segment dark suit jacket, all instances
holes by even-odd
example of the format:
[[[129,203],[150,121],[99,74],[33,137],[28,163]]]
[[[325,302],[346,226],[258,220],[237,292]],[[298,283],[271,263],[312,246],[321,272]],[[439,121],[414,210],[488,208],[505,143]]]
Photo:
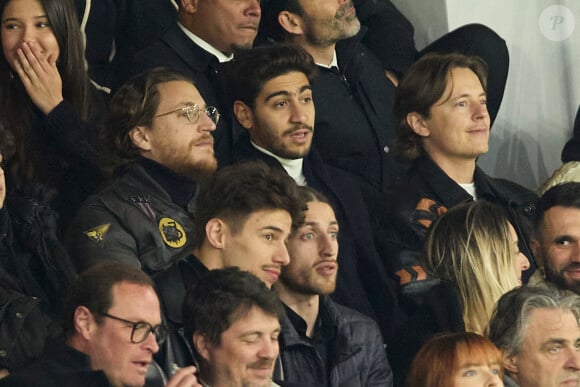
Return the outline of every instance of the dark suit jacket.
[[[339,270],[336,290],[331,296],[335,302],[344,305],[375,318],[379,323],[385,340],[390,339],[392,326],[398,314],[392,283],[376,251],[373,241],[368,212],[358,186],[352,176],[343,171],[324,164],[314,147],[304,159],[303,172],[309,186],[323,193],[332,203],[340,226],[339,239]],[[283,169],[282,165],[274,158],[259,151],[251,144],[248,136],[244,133],[236,143],[233,160],[261,160],[272,166]]]
[[[391,185],[398,174],[392,151],[395,134],[395,120],[393,114],[395,88],[386,78],[381,64],[377,58],[356,39],[352,38],[338,42],[336,46],[336,51],[340,72],[332,71],[319,66],[319,74],[312,83],[313,96],[316,106],[316,111],[314,144],[326,163],[346,171],[358,177],[362,191],[367,199],[369,191],[383,192],[387,186]]]
[[[225,81],[222,66],[218,62],[217,58],[194,43],[176,24],[173,28],[169,29],[161,39],[149,47],[141,51],[135,56],[131,70],[131,75],[160,66],[166,67],[179,72],[191,78],[208,106],[213,106],[217,107],[222,116],[216,130],[213,134],[215,139],[215,153],[220,165],[226,165],[229,161],[233,142],[231,105],[226,94]]]

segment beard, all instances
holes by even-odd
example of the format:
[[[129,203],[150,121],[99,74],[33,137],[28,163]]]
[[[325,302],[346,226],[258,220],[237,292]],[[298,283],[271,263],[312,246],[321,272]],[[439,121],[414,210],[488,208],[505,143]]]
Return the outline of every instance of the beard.
[[[336,13],[333,18],[322,20],[313,21],[304,15],[303,18],[306,19],[307,28],[305,30],[305,37],[307,41],[316,46],[327,47],[332,45],[342,40],[355,36],[360,31],[360,22],[356,14],[346,15],[347,11],[354,7],[351,0],[341,6]]]
[[[293,131],[304,129],[313,133],[313,127],[301,124],[295,127],[285,130],[279,137],[270,130],[266,129],[260,130],[258,135],[256,135],[253,141],[258,144],[263,144],[262,147],[277,156],[281,158],[292,160],[303,158],[309,153],[311,147],[311,143],[304,147],[297,149],[292,149],[281,140],[290,135]]]
[[[329,278],[319,278],[314,272],[310,275],[306,273],[288,273],[283,268],[279,280],[280,284],[281,283],[288,289],[295,293],[307,295],[319,295],[323,296],[332,294],[336,288],[336,276]]]
[[[555,269],[549,266],[547,261],[545,261],[545,276],[547,281],[553,283],[561,289],[569,290],[577,294],[580,294],[580,280],[576,280],[570,279],[565,278],[563,273],[569,269],[576,270],[580,269],[580,263],[571,263],[566,266],[561,270]]]

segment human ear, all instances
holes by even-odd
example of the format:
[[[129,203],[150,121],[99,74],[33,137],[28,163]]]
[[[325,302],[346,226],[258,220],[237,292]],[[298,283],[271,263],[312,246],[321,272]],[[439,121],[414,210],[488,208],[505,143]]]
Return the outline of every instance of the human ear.
[[[92,325],[94,321],[93,317],[90,311],[87,307],[83,306],[78,306],[75,310],[73,319],[75,331],[80,335],[86,340],[90,339],[92,332]]]
[[[508,371],[511,374],[517,374],[518,372],[517,359],[515,355],[511,355],[506,352],[504,349],[503,354],[503,365],[504,369]]]
[[[147,128],[143,126],[137,126],[131,130],[128,134],[133,144],[138,148],[144,151],[151,150],[151,140]]]
[[[219,249],[223,249],[225,245],[225,233],[227,226],[221,219],[217,218],[211,218],[206,224],[206,238],[211,245],[215,248]]]
[[[406,115],[406,121],[409,127],[418,135],[422,137],[428,137],[430,133],[425,119],[422,115],[416,112],[413,112]]]
[[[206,362],[210,362],[210,355],[209,346],[210,344],[205,335],[201,333],[196,331],[193,335],[192,341],[195,348],[197,352]]]
[[[197,11],[198,3],[199,0],[180,0],[180,8],[187,12],[188,13],[194,13]]]
[[[540,243],[535,237],[533,237],[530,242],[530,246],[534,257],[538,265],[538,267],[543,267],[545,264],[544,259],[541,248]]]
[[[254,118],[253,117],[253,113],[250,107],[241,101],[237,100],[234,104],[233,108],[235,117],[242,127],[249,130],[253,127]]]
[[[302,18],[296,14],[288,11],[281,11],[278,15],[278,21],[281,26],[289,33],[295,35],[304,35],[303,23]]]

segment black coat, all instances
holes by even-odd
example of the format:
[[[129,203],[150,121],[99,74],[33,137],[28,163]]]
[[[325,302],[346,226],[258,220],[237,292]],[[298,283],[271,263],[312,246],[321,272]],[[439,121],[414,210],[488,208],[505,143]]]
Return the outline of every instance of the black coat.
[[[156,67],[166,67],[185,75],[193,80],[197,89],[207,105],[217,107],[221,114],[221,118],[213,135],[215,139],[215,153],[220,165],[226,165],[229,161],[233,143],[232,114],[232,108],[227,95],[225,84],[225,75],[221,64],[219,64],[217,58],[194,43],[176,24],[166,32],[161,39],[149,47],[137,53],[131,67],[133,75]]]
[[[319,66],[319,74],[312,83],[313,96],[316,108],[314,144],[325,162],[330,165],[347,171],[360,178],[360,185],[367,200],[373,192],[383,192],[386,187],[392,184],[398,173],[399,168],[394,161],[391,150],[395,136],[395,122],[393,111],[395,88],[387,79],[382,66],[378,59],[356,39],[352,38],[338,42],[336,46],[336,52],[340,73]]]
[[[412,308],[414,304],[431,285],[431,280],[425,279],[420,257],[423,251],[425,236],[432,222],[446,210],[462,203],[473,201],[472,197],[448,176],[428,157],[424,156],[414,162],[405,179],[386,194],[383,203],[384,207],[379,220],[380,226],[376,228],[376,242],[382,257],[387,257],[386,265],[389,271],[400,278],[400,289],[405,298],[401,302],[403,306]],[[532,274],[536,266],[529,244],[531,234],[537,194],[511,181],[489,177],[477,166],[474,175],[474,183],[478,199],[488,200],[504,208],[518,235],[521,251],[528,257],[531,266],[524,274],[524,281]]]
[[[40,359],[27,367],[0,380],[0,387],[76,387],[80,386],[93,387],[109,387],[110,385],[105,375],[102,371],[91,371],[90,360],[88,356],[62,343],[49,341],[46,345],[46,351]]]
[[[68,286],[74,278],[74,271],[68,256],[56,237],[56,215],[48,206],[48,198],[42,189],[38,189],[10,192],[4,206],[0,211],[0,368],[6,368],[12,371],[28,364],[41,354],[46,337],[57,336],[61,333],[61,326],[52,321],[60,312],[60,307]]]
[[[386,341],[391,337],[393,324],[398,317],[398,311],[393,283],[383,265],[374,245],[368,212],[360,191],[353,177],[347,173],[324,163],[315,148],[313,147],[303,161],[303,172],[308,185],[324,194],[331,201],[340,226],[338,241],[340,246],[338,258],[339,266],[336,291],[331,295],[334,301],[377,319]],[[272,166],[283,170],[282,165],[274,158],[256,149],[250,142],[247,134],[242,136],[236,144],[234,155],[234,160],[261,160]]]

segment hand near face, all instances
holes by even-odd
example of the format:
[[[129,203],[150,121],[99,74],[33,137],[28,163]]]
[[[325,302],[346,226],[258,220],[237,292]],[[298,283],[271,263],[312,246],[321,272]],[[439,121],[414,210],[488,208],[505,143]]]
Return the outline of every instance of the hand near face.
[[[63,100],[62,91],[62,81],[56,65],[56,58],[50,55],[46,57],[37,42],[25,42],[17,51],[17,55],[14,61],[13,66],[24,86],[33,103],[46,115],[51,111]]]
[[[180,369],[174,374],[166,385],[166,387],[203,387],[198,381],[195,374],[196,370],[195,366],[185,367]]]

